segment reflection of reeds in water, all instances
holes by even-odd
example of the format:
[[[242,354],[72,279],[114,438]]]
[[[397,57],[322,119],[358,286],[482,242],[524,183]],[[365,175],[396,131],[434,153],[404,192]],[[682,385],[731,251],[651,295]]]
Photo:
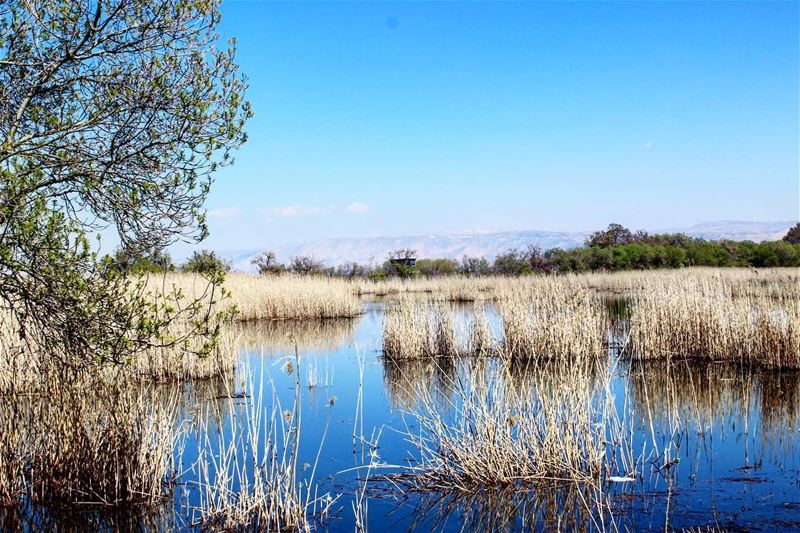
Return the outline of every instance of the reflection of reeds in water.
[[[433,491],[442,492],[454,491],[469,494],[483,489],[500,487],[525,490],[535,487],[575,484],[600,485],[605,475],[617,473],[633,454],[623,433],[609,435],[620,426],[614,422],[613,400],[608,387],[598,387],[596,375],[583,365],[569,365],[553,380],[544,373],[531,372],[532,389],[521,392],[519,387],[508,383],[515,378],[504,364],[485,360],[473,366],[468,379],[455,379],[451,386],[452,421],[424,389],[418,392],[419,407],[411,410],[421,428],[420,433],[407,435],[419,453],[418,465],[399,479],[409,490],[423,492]],[[633,464],[627,463],[623,474],[632,473]]]
[[[175,475],[174,454],[183,433],[176,421],[178,401],[176,396],[162,396],[161,401],[154,401],[122,376],[116,380],[83,376],[62,376],[39,390],[46,391],[33,396],[17,396],[6,400],[0,410],[0,495],[6,505],[17,506],[23,499],[37,505],[99,505],[109,507],[137,504],[154,505],[164,500],[165,492]]]
[[[415,507],[411,529],[437,531],[446,529],[447,523],[458,522],[461,531],[625,531],[616,525],[621,519],[612,515],[602,496],[593,486],[568,484],[550,490],[523,492],[511,490],[489,490],[466,494],[455,492],[423,495]]]
[[[334,500],[330,495],[318,496],[314,479],[315,463],[307,480],[300,479],[298,462],[301,431],[301,412],[299,392],[291,409],[283,410],[273,389],[271,401],[265,399],[262,380],[257,390],[251,386],[252,395],[240,410],[231,402],[221,414],[226,426],[214,431],[219,414],[201,417],[199,431],[197,468],[200,490],[199,523],[205,530],[222,531],[310,531],[310,516],[316,514],[326,515]],[[296,390],[301,390],[297,373]]]
[[[760,371],[756,382],[760,408],[762,431],[766,435],[773,437],[772,441],[792,440],[786,438],[793,430],[797,430],[800,423],[800,371]]]
[[[385,358],[383,362],[383,369],[384,381],[391,402],[395,406],[406,409],[410,409],[416,406],[420,398],[421,391],[434,398],[441,404],[445,404],[449,401],[449,397],[456,374],[456,364],[451,358],[396,360]]]
[[[162,505],[143,507],[139,506],[107,509],[100,507],[90,508],[86,506],[70,507],[45,507],[34,505],[26,505],[21,508],[12,508],[0,509],[0,529],[5,533],[40,532],[57,533],[74,533],[132,531],[147,532],[174,531],[179,523],[172,500],[167,500]]]
[[[756,416],[760,423],[761,435],[767,442],[778,442],[773,438],[793,432],[800,418],[800,371],[765,371],[732,364],[715,364],[704,361],[633,361],[628,370],[633,403],[636,411],[643,417],[651,417],[661,425],[669,425],[680,419],[702,433],[716,421],[732,421],[744,431],[754,430],[747,427],[753,417],[752,410],[757,409]]]
[[[258,349],[268,353],[288,353],[293,352],[296,346],[301,352],[314,351],[333,351],[354,341],[355,321],[351,319],[329,319],[327,320],[267,321],[257,321],[240,324],[242,333],[239,344],[250,349]]]

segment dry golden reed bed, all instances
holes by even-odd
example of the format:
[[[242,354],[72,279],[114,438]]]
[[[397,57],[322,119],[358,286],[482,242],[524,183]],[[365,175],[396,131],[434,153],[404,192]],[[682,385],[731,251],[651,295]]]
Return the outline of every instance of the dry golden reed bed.
[[[631,314],[625,352],[634,359],[690,357],[730,361],[776,368],[800,368],[800,269],[728,269],[694,268],[678,270],[556,276],[421,279],[372,283],[320,277],[229,275],[225,284],[232,296],[216,305],[220,308],[237,307],[236,320],[223,319],[219,343],[209,356],[197,356],[199,346],[182,343],[153,347],[130,359],[130,368],[140,376],[162,380],[205,378],[231,371],[236,365],[236,344],[242,332],[234,323],[240,321],[341,318],[359,316],[363,308],[359,293],[398,294],[401,302],[389,304],[384,325],[383,349],[386,355],[397,359],[464,354],[497,354],[522,358],[564,358],[602,355],[606,345],[608,321],[601,297],[609,294],[629,298]],[[44,370],[38,354],[51,352],[30,343],[34,336],[21,343],[13,315],[0,308],[0,390],[21,389]],[[158,289],[178,288],[187,300],[203,294],[208,284],[201,276],[183,274],[152,277],[151,284]],[[491,300],[501,319],[502,331],[493,333],[487,325],[483,302]],[[477,300],[465,320],[448,301],[460,301]],[[169,333],[178,338],[186,324],[175,323]]]
[[[387,310],[384,325],[383,349],[386,356],[396,359],[492,352],[510,357],[531,359],[597,357],[605,353],[610,342],[611,323],[605,308],[604,297],[628,298],[630,316],[623,329],[628,335],[614,342],[622,345],[626,354],[633,359],[700,358],[716,361],[729,361],[772,368],[800,368],[800,271],[796,269],[718,269],[698,268],[685,270],[518,278],[489,278],[477,280],[481,294],[490,295],[502,324],[501,339],[492,339],[483,326],[485,319],[454,321],[452,307],[442,303],[435,293],[413,298],[410,290]],[[439,283],[446,296],[448,279]],[[427,280],[420,286],[435,291]],[[407,288],[413,287],[414,281],[405,283]],[[456,287],[465,280],[455,280]]]
[[[370,295],[428,294],[433,300],[466,301],[481,299],[494,300],[523,288],[538,286],[555,277],[564,285],[589,289],[605,294],[615,294],[630,295],[649,286],[653,281],[657,284],[679,282],[683,280],[715,280],[729,287],[732,297],[750,296],[774,299],[781,301],[800,298],[800,268],[774,268],[766,269],[694,267],[671,270],[656,270],[603,273],[570,274],[558,276],[535,275],[520,277],[489,276],[485,277],[469,277],[457,276],[427,279],[421,278],[406,280],[395,279],[375,282],[365,281],[352,282],[357,294]]]
[[[800,269],[689,269],[670,271],[513,278],[459,278],[371,284],[315,277],[229,275],[226,285],[233,297],[219,305],[236,304],[239,321],[350,318],[362,313],[361,294],[399,294],[386,311],[382,342],[394,401],[412,410],[424,432],[410,436],[422,460],[406,481],[412,490],[455,490],[468,492],[485,485],[525,485],[557,482],[600,487],[604,476],[634,474],[637,464],[609,397],[607,360],[610,320],[603,299],[606,294],[630,299],[624,351],[630,359],[729,361],[770,368],[800,368]],[[179,406],[175,395],[157,393],[152,381],[192,380],[229,374],[236,367],[237,343],[246,328],[231,317],[220,318],[221,340],[213,353],[201,357],[192,342],[145,349],[121,366],[61,368],[50,347],[22,342],[13,314],[0,309],[0,392],[8,398],[0,407],[0,505],[15,506],[23,499],[44,504],[120,506],[135,503],[155,505],[167,498],[175,475],[175,450],[180,451],[186,429],[177,423]],[[202,456],[198,467],[205,468],[200,522],[247,527],[255,522],[306,529],[308,512],[326,503],[295,477],[297,454],[277,455],[274,449],[233,457],[241,444],[283,439],[282,449],[297,450],[300,424],[299,406],[290,410],[283,427],[279,409],[266,416],[255,404],[238,421],[233,441],[216,442],[229,456]],[[282,346],[313,345],[333,332],[340,340],[352,336],[352,322],[330,327],[317,319],[304,334]],[[454,368],[439,356],[478,355],[475,368],[495,368],[487,374],[474,371],[465,389]],[[203,278],[178,273],[152,282],[177,286],[190,299],[206,290]],[[634,384],[635,404],[648,406],[676,394],[655,384]],[[699,378],[694,409],[726,403],[704,392]],[[259,477],[242,478],[241,460],[266,464]],[[438,399],[410,390],[415,379],[438,391]],[[455,410],[455,420],[444,420],[441,399]],[[545,379],[545,366],[556,364],[558,380]],[[499,324],[489,324],[487,304],[495,308]],[[176,322],[170,334],[178,338],[186,325]],[[670,380],[695,379],[694,375],[675,374]],[[522,363],[532,365],[533,372],[518,373]],[[269,329],[276,338],[286,336],[280,328]],[[796,401],[785,414],[796,419]],[[452,302],[474,301],[465,308]]]
[[[421,428],[407,435],[419,453],[416,466],[397,478],[405,487],[412,491],[471,494],[481,490],[502,488],[527,491],[534,487],[582,484],[599,487],[609,475],[635,475],[637,464],[630,441],[622,430],[608,382],[610,378],[609,366],[586,362],[568,366],[548,364],[534,368],[518,383],[519,375],[505,362],[483,360],[476,363],[463,375],[449,383],[450,391],[443,405],[424,388],[416,391],[419,404],[410,411]]]
[[[0,507],[16,506],[25,498],[34,503],[45,505],[98,505],[110,508],[137,504],[156,505],[167,497],[172,483],[177,477],[175,454],[185,433],[177,422],[179,396],[173,392],[160,393],[140,383],[132,383],[124,376],[96,376],[72,372],[61,374],[52,373],[41,377],[40,393],[7,397],[0,408]]]
[[[200,350],[203,340],[194,338],[174,343],[164,343],[154,342],[152,346],[133,355],[125,365],[118,366],[115,371],[122,372],[140,380],[151,381],[180,381],[210,378],[231,372],[235,369],[237,360],[237,346],[242,329],[238,324],[225,322],[219,324],[220,334],[214,347],[208,354],[200,355]],[[88,371],[101,371],[93,361],[71,361],[53,347],[41,346],[35,335],[21,340],[15,316],[7,310],[0,308],[0,393],[17,393],[35,391],[47,383],[47,376],[65,364]],[[168,333],[179,339],[189,326],[179,321],[170,326]]]
[[[239,273],[232,273],[226,276],[224,287],[231,292],[231,299],[223,305],[234,304],[237,310],[236,318],[243,321],[256,320],[274,320],[346,318],[351,318],[360,315],[362,311],[361,301],[356,294],[354,284],[343,279],[314,276],[283,275],[277,276],[258,276]],[[205,287],[205,281],[201,276],[190,274],[171,274],[166,277],[166,282],[182,290],[190,297],[201,294]]]
[[[800,368],[800,300],[793,296],[796,289],[793,283],[782,286],[782,290],[766,281],[766,285],[751,282],[756,280],[728,279],[718,275],[691,278],[681,277],[648,280],[647,285],[633,296],[628,350],[632,357],[639,359],[659,358],[697,358],[757,365],[769,368]]]

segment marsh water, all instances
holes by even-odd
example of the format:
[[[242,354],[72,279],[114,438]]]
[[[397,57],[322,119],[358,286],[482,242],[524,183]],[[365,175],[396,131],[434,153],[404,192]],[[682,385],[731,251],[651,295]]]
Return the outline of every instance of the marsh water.
[[[725,365],[691,363],[687,361],[630,363],[612,357],[611,390],[632,439],[634,452],[641,460],[632,480],[607,481],[602,490],[609,503],[602,513],[585,511],[590,506],[579,489],[516,491],[484,488],[471,495],[409,492],[390,480],[416,463],[419,454],[407,436],[419,430],[414,412],[422,392],[434,399],[445,419],[453,409],[453,378],[468,372],[474,361],[392,363],[381,356],[381,326],[385,303],[370,302],[359,319],[321,322],[269,322],[247,325],[240,341],[241,370],[225,382],[197,384],[190,401],[243,410],[254,395],[237,394],[252,384],[261,384],[262,409],[271,410],[276,399],[283,413],[299,396],[302,416],[298,466],[300,480],[314,478],[321,503],[334,500],[326,516],[313,519],[313,529],[328,531],[354,531],[355,525],[354,502],[361,494],[369,531],[608,530],[660,531],[712,526],[728,531],[800,530],[800,375],[796,372],[768,372]],[[195,507],[199,502],[195,471],[191,466],[201,445],[197,432],[190,432],[182,457],[184,471],[174,497],[174,506],[149,523],[123,522],[123,528],[192,530],[197,527]],[[231,421],[221,415],[217,430],[224,435]],[[532,371],[560,374],[558,364]],[[189,420],[201,409],[195,404],[184,411]]]

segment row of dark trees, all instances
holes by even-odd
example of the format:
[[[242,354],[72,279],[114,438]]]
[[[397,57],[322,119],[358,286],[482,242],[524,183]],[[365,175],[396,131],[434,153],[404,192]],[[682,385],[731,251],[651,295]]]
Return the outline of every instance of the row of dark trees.
[[[800,224],[793,227],[781,241],[754,242],[725,240],[710,241],[681,234],[651,234],[641,231],[633,232],[618,224],[611,224],[608,228],[591,234],[584,247],[567,250],[556,248],[545,251],[533,244],[524,249],[511,248],[490,261],[483,257],[464,257],[460,260],[445,258],[429,258],[415,259],[415,250],[405,249],[395,251],[381,265],[367,265],[351,261],[333,268],[309,256],[295,256],[286,264],[280,262],[273,251],[265,251],[254,258],[251,262],[261,275],[275,275],[289,273],[348,278],[366,278],[377,280],[392,278],[436,277],[456,275],[477,276],[495,275],[516,276],[538,273],[557,273],[672,268],[691,266],[740,267],[800,267]],[[152,250],[144,254],[122,249],[116,252],[112,262],[119,270],[136,273],[175,271],[206,273],[230,269],[230,264],[212,251],[195,252],[181,267],[175,267],[166,251]]]
[[[136,250],[128,247],[124,247],[119,249],[111,256],[106,259],[112,269],[123,273],[142,274],[180,271],[204,274],[209,274],[230,271],[231,267],[230,263],[214,252],[206,250],[194,252],[191,257],[178,267],[174,264],[169,253],[162,249]]]

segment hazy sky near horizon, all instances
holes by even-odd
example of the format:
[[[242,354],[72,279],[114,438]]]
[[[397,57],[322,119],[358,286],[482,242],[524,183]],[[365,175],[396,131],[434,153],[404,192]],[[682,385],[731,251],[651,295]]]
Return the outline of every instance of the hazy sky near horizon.
[[[721,219],[758,220],[797,220],[800,201],[800,133],[799,6],[798,2],[539,3],[479,2],[351,3],[270,2],[227,0],[222,5],[221,35],[238,39],[237,59],[251,86],[247,94],[255,113],[247,127],[249,141],[236,155],[236,164],[220,172],[208,201],[211,238],[203,245],[216,250],[268,246],[316,238],[498,229],[581,230],[599,228],[614,220],[635,228],[659,229]]]

